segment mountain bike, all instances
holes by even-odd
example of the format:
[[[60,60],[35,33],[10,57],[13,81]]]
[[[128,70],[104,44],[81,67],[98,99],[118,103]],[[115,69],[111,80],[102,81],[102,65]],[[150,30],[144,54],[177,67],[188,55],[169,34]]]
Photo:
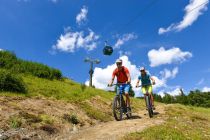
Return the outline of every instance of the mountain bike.
[[[149,117],[152,118],[154,114],[153,111],[153,106],[152,106],[150,93],[148,91],[147,89],[146,94],[144,94],[146,106],[148,111]],[[143,86],[139,86],[137,87],[141,87]]]
[[[123,114],[127,114],[126,115],[128,119],[131,118],[132,114],[131,112],[131,108],[126,106],[126,104],[123,96],[124,92],[124,86],[127,84],[123,83],[119,83],[115,84],[112,84],[118,86],[119,88],[119,94],[116,94],[116,95],[113,100],[113,104],[112,106],[114,118],[118,121],[121,121],[123,118]]]

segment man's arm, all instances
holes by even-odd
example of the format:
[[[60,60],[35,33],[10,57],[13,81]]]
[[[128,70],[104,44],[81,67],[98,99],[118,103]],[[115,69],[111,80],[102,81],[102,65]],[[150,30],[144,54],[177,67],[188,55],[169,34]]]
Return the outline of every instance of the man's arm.
[[[155,80],[152,76],[150,79],[152,80],[152,84],[155,85]]]
[[[115,72],[113,72],[111,81],[109,82],[108,86],[112,86],[112,85],[114,81],[115,76]]]
[[[128,79],[126,83],[131,83],[131,78],[129,70],[125,67],[124,66],[124,70],[123,68],[125,75],[126,73],[126,75]]]
[[[126,73],[126,74],[128,78],[127,84],[128,83],[132,82],[131,81],[130,73]]]
[[[139,82],[140,80],[138,78],[136,85],[137,88],[139,86]]]
[[[112,86],[113,82],[115,77],[113,75],[112,78],[109,84],[109,86]]]

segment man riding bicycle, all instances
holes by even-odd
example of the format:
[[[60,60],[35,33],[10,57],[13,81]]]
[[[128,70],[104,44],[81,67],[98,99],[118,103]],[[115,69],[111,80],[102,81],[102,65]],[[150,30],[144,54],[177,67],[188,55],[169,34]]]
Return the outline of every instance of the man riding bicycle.
[[[121,59],[117,59],[116,62],[117,68],[113,71],[112,78],[109,84],[108,85],[108,86],[112,86],[115,76],[117,77],[117,83],[126,83],[124,86],[123,84],[124,88],[123,87],[124,91],[126,98],[126,104],[127,108],[130,108],[130,100],[129,96],[130,84],[131,80],[129,70],[124,66],[122,66],[122,61]],[[117,87],[117,94],[119,94],[119,87]]]
[[[145,94],[148,92],[150,94],[152,106],[153,106],[153,110],[155,109],[154,105],[154,101],[152,93],[152,84],[154,85],[155,83],[154,77],[153,79],[146,71],[144,67],[141,67],[140,70],[141,75],[139,76],[136,84],[136,87],[140,86],[139,85],[140,79],[141,81],[142,89],[141,87],[142,92],[144,95],[145,98]],[[152,83],[151,82],[152,80]]]

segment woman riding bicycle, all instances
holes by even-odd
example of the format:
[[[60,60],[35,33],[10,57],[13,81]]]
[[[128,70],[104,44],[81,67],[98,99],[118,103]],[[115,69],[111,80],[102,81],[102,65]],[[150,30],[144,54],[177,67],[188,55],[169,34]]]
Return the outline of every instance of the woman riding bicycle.
[[[129,109],[130,105],[130,99],[129,97],[130,83],[131,80],[129,70],[124,66],[122,66],[122,61],[121,59],[117,59],[116,62],[117,68],[113,71],[112,78],[109,84],[108,85],[108,86],[112,86],[115,76],[117,77],[117,83],[126,83],[124,86],[123,84],[124,88],[123,87],[124,91],[126,98],[126,104]],[[117,87],[117,93],[119,93],[119,87]]]
[[[152,106],[153,106],[153,110],[155,109],[154,104],[154,100],[152,94],[152,84],[154,85],[155,83],[154,77],[153,79],[146,71],[144,67],[141,67],[140,70],[141,75],[139,76],[136,84],[136,87],[140,86],[139,85],[140,79],[141,81],[141,85],[142,89],[141,87],[142,92],[144,95],[145,98],[145,94],[148,92],[150,94]],[[152,80],[152,83],[151,82]]]

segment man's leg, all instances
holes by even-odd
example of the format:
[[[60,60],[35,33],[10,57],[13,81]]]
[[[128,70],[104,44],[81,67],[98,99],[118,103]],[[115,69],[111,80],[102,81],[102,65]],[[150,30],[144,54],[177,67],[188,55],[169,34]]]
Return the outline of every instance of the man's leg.
[[[154,106],[154,99],[152,93],[150,95],[152,106]]]
[[[129,94],[127,93],[125,93],[126,99],[126,106],[129,107],[130,107],[130,101]]]
[[[146,95],[145,95],[147,91],[146,87],[143,86],[141,89],[144,96],[145,104],[147,110],[146,99]]]
[[[152,93],[152,85],[148,87],[150,88],[148,90],[150,94],[150,97],[153,109],[155,109],[154,104],[154,99]]]
[[[129,95],[130,85],[126,85],[124,89],[125,94],[126,98],[126,106],[129,107],[130,107],[130,100]]]

